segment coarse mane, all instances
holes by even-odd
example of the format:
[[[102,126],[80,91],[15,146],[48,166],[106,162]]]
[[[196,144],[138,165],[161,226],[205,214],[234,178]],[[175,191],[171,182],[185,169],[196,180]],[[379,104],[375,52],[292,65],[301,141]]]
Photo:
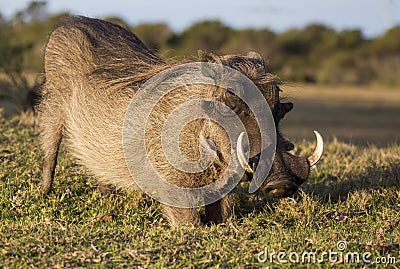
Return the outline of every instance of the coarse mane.
[[[162,62],[155,64],[139,59],[118,58],[113,60],[112,62],[103,63],[94,70],[90,76],[97,79],[101,79],[102,83],[103,89],[112,92],[125,89],[126,88],[137,89],[152,77],[167,69],[183,64],[189,63],[191,61],[186,60],[168,63],[166,62]],[[253,60],[243,56],[235,56],[235,62],[225,61],[221,62],[220,64],[230,67],[242,73],[254,82],[260,89],[267,88],[282,84],[282,82],[277,76],[260,69],[259,63],[255,63]]]
[[[97,89],[108,92],[124,91],[124,89],[136,90],[150,78],[164,70],[180,64],[189,63],[187,59],[179,62],[166,62],[148,48],[142,42],[138,37],[128,30],[118,25],[106,21],[77,16],[71,16],[64,21],[60,27],[77,29],[83,35],[85,40],[84,44],[87,48],[86,52],[91,55],[86,55],[87,59],[93,61],[93,67],[87,76],[96,84]],[[261,88],[267,88],[271,86],[281,84],[279,78],[267,72],[266,63],[257,53],[250,52],[247,56],[231,55],[219,56],[215,54],[199,52],[199,61],[204,62],[211,62],[224,65],[232,68],[240,72],[245,75]]]

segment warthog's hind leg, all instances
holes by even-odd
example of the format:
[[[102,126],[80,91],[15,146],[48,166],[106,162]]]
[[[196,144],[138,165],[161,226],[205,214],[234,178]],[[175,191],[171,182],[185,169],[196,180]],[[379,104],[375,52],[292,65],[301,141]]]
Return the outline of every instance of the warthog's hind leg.
[[[48,194],[51,190],[54,177],[55,169],[57,162],[57,157],[62,138],[63,126],[62,116],[60,111],[56,111],[52,110],[48,107],[43,107],[41,118],[41,125],[42,147],[44,151],[43,167],[42,174],[42,189],[45,194]]]

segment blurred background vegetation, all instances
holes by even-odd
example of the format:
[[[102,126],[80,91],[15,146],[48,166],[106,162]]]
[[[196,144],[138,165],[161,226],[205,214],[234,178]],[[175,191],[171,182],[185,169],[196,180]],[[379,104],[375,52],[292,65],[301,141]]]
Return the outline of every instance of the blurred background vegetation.
[[[338,31],[326,26],[314,24],[301,29],[294,29],[281,33],[276,33],[268,29],[233,29],[218,21],[203,21],[194,24],[182,32],[178,33],[172,31],[167,24],[144,24],[132,26],[117,17],[103,19],[117,23],[130,29],[150,47],[165,57],[171,57],[196,56],[198,49],[220,53],[246,53],[251,50],[259,52],[269,61],[270,70],[285,80],[300,82],[305,82],[353,84],[366,84],[375,83],[391,85],[400,85],[400,26],[390,29],[383,35],[368,39],[357,29]],[[0,70],[18,86],[25,87],[26,82],[20,72],[35,73],[43,72],[43,49],[48,35],[66,13],[60,14],[48,14],[45,1],[35,1],[9,19],[5,19],[0,13]]]
[[[307,120],[313,123],[319,123],[314,127],[334,136],[346,139],[368,136],[365,141],[396,141],[400,121],[396,115],[400,111],[398,90],[400,85],[400,26],[393,27],[380,36],[367,38],[360,29],[350,29],[339,31],[325,25],[313,24],[301,29],[293,29],[278,33],[267,28],[261,29],[234,29],[217,20],[197,22],[181,32],[176,32],[164,23],[131,25],[116,16],[103,19],[122,25],[131,30],[148,46],[165,58],[181,59],[185,57],[196,60],[198,49],[223,54],[245,54],[249,51],[259,52],[268,62],[270,72],[276,74],[284,81],[294,83],[312,83],[316,86],[308,84],[307,88],[316,88],[308,96],[307,91],[288,93],[292,96],[299,96],[297,112],[286,119],[288,134],[294,137],[305,134],[299,130],[309,131],[314,125],[307,124]],[[34,1],[11,17],[4,18],[0,7],[0,110],[9,115],[33,106],[38,100],[38,86],[43,79],[43,51],[49,34],[68,13],[49,14],[46,1]],[[342,92],[340,96],[325,94],[327,87],[333,92]],[[387,118],[388,123],[383,127],[378,124]],[[363,89],[360,91],[349,91],[354,87]],[[383,94],[382,88],[393,89]],[[377,94],[364,95],[371,90]],[[358,106],[369,103],[368,108]],[[375,140],[370,139],[375,132]],[[338,131],[341,125],[343,132]],[[300,100],[306,96],[308,100]]]

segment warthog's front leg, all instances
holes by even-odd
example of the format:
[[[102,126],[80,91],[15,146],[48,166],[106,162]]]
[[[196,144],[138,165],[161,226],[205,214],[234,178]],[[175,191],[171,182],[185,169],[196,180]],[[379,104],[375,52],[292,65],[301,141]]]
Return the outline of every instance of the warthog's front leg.
[[[166,205],[163,205],[164,215],[167,219],[172,227],[177,228],[185,224],[192,224],[195,226],[200,226],[202,225],[199,212],[196,208],[182,208],[174,207]]]
[[[211,204],[205,206],[205,223],[215,223],[213,224],[224,223],[230,217],[232,204],[229,195],[225,195],[222,199]]]
[[[116,191],[116,188],[113,186],[109,184],[104,184],[106,183],[99,182],[98,185],[99,192],[102,194],[107,194],[112,193]]]

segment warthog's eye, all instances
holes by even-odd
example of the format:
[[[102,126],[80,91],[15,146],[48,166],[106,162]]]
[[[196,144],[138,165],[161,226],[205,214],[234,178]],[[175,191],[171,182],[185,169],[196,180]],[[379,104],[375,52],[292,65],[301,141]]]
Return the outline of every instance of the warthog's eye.
[[[214,107],[214,102],[212,101],[203,101],[202,104],[203,109],[208,110],[212,110]]]

